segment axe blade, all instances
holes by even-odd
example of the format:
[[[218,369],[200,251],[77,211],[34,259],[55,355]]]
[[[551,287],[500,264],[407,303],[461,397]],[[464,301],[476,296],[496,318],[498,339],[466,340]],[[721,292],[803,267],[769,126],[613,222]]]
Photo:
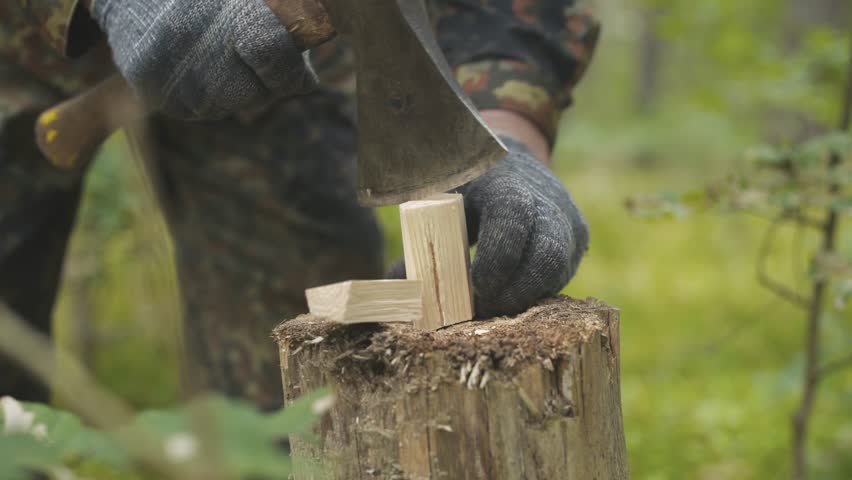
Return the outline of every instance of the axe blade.
[[[507,150],[486,125],[457,83],[434,37],[430,20],[422,0],[322,0],[339,33],[349,38],[356,53],[359,136],[358,159],[359,202],[365,206],[396,204],[453,189],[479,176],[505,156]]]

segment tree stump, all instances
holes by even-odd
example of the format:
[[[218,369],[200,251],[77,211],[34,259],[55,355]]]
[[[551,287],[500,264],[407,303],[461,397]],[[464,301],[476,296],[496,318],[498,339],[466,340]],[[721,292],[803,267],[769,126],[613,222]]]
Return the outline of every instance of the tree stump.
[[[619,384],[619,311],[591,298],[584,301],[561,297],[545,301],[517,317],[460,323],[437,331],[422,331],[403,324],[378,324],[337,325],[307,314],[279,325],[274,333],[279,344],[285,399],[287,403],[316,388],[330,385],[336,396],[336,403],[315,428],[316,439],[290,439],[299,480],[315,477],[304,465],[322,463],[331,479],[370,479],[607,480],[628,478]]]

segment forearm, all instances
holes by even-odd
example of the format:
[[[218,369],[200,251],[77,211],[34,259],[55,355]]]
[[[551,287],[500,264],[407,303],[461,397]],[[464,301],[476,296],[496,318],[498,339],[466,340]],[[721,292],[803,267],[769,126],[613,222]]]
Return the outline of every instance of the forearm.
[[[525,144],[538,160],[549,166],[551,162],[550,147],[547,139],[543,133],[535,124],[519,113],[510,110],[492,109],[485,109],[480,112],[487,125],[498,134],[506,134]]]

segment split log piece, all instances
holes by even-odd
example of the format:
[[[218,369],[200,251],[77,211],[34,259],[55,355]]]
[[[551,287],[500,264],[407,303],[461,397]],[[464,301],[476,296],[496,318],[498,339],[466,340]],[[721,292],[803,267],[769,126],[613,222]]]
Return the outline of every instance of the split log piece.
[[[440,194],[427,199],[407,202],[400,205],[401,226],[407,279],[422,281],[423,292],[423,320],[414,324],[424,330],[432,330],[472,319],[474,312],[469,270],[470,265],[469,248],[463,201],[461,194]]]
[[[305,292],[310,313],[340,323],[350,323],[419,322],[422,316],[421,282],[413,280],[352,280],[308,289]]]

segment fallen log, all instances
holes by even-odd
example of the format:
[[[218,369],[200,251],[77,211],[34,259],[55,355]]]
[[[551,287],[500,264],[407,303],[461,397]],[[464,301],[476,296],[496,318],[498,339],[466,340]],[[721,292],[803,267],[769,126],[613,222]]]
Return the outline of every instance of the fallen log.
[[[619,386],[619,311],[593,299],[583,301],[562,297],[548,300],[517,317],[459,323],[437,331],[424,331],[407,324],[374,324],[340,325],[307,314],[279,325],[273,333],[279,344],[285,400],[288,404],[306,392],[329,385],[336,394],[336,403],[315,428],[316,439],[292,438],[291,445],[299,479],[315,478],[310,468],[320,462],[334,479],[428,479],[551,480],[624,479],[628,478]]]

